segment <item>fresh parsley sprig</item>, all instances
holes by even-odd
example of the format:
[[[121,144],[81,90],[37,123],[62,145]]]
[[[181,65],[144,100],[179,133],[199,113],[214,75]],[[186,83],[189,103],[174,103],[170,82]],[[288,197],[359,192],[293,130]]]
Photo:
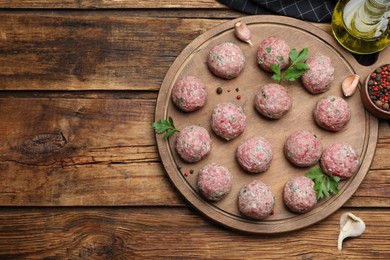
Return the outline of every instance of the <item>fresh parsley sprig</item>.
[[[173,119],[170,117],[169,116],[168,120],[162,119],[160,121],[154,122],[152,123],[152,127],[155,129],[156,133],[161,134],[165,133],[164,136],[166,138],[170,137],[174,132],[179,131],[174,125]]]
[[[329,198],[330,194],[336,194],[339,192],[338,185],[340,178],[336,176],[329,176],[322,171],[320,167],[315,167],[305,174],[305,176],[313,180],[314,182],[314,189],[316,193],[317,200],[321,200],[324,196]]]
[[[274,73],[275,74],[271,78],[279,82],[285,79],[290,81],[294,81],[304,74],[309,68],[305,62],[308,58],[308,49],[306,48],[302,49],[299,53],[295,48],[290,51],[289,56],[291,63],[289,67],[283,72],[282,71],[280,65],[276,64],[271,64],[271,68]]]

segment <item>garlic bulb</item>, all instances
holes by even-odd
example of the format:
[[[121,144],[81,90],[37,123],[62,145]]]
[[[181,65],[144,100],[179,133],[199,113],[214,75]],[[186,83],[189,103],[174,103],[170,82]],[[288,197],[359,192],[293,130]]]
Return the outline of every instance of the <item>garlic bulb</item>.
[[[356,237],[361,235],[364,231],[366,226],[362,219],[358,218],[354,214],[350,213],[345,213],[341,216],[340,221],[340,231],[338,239],[338,250],[341,251],[342,249],[342,243],[345,238],[350,237]]]
[[[342,90],[345,97],[347,97],[352,96],[355,92],[358,86],[360,78],[360,76],[356,74],[352,74],[345,78],[343,82],[342,83]]]
[[[251,36],[251,32],[248,27],[244,22],[238,21],[240,22],[235,23],[234,28],[234,32],[237,38],[241,40],[242,41],[249,43],[252,47],[252,44],[250,40]]]

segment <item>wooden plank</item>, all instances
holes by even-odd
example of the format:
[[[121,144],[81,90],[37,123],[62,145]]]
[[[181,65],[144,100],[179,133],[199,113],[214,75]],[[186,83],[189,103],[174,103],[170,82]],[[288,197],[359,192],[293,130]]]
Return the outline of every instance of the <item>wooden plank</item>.
[[[1,190],[0,206],[82,206],[101,205],[110,206],[117,205],[130,206],[139,205],[143,206],[182,205],[188,205],[173,186],[167,176],[162,166],[156,163],[143,164],[139,163],[120,162],[116,164],[112,162],[97,161],[65,166],[36,167],[20,166],[10,163],[0,163],[3,178],[0,184]],[[344,206],[350,207],[388,207],[390,200],[389,188],[390,184],[390,171],[374,171],[368,173],[365,179],[355,194]],[[111,157],[111,154],[105,156]]]
[[[366,211],[354,209],[353,213],[364,220],[367,227],[362,236],[345,240],[342,252],[337,251],[337,240],[339,229],[339,217],[347,210],[340,210],[324,220],[307,228],[289,233],[270,236],[241,234],[210,223],[204,218],[184,208],[68,208],[12,209],[0,210],[0,220],[2,224],[0,231],[0,259],[113,259],[190,258],[207,259],[211,258],[226,259],[256,259],[265,252],[269,259],[390,259],[390,225],[389,210]]]
[[[389,143],[390,145],[390,139],[386,138],[380,139],[379,137],[376,149],[374,158],[371,166],[370,169],[374,169],[378,170],[383,169],[389,169],[390,167],[390,162],[388,158],[388,156],[390,152],[390,148]]]
[[[218,20],[196,19],[185,20],[170,18],[165,19],[153,18],[131,18],[124,14],[112,17],[102,15],[84,14],[74,15],[70,13],[66,15],[57,14],[37,16],[32,14],[0,15],[0,45],[1,49],[0,56],[0,86],[1,90],[87,90],[91,89],[110,90],[124,89],[129,90],[158,90],[166,72],[173,61],[183,48],[198,35],[223,21]]]
[[[379,134],[380,138],[384,140],[384,141],[381,142],[390,142],[390,120],[380,119],[379,120]],[[383,139],[387,138],[386,139],[386,140]]]
[[[144,114],[145,109],[150,112],[154,110],[155,100],[129,99],[114,99],[110,100],[98,99],[28,99],[8,98],[0,99],[1,111],[0,131],[3,133],[0,138],[0,167],[2,174],[0,185],[2,205],[88,205],[143,204],[143,196],[147,197],[148,204],[171,204],[178,201],[164,175],[155,145],[154,133],[150,125],[153,120],[152,113]],[[159,189],[163,193],[155,193]]]
[[[125,12],[75,12],[65,11],[60,13],[42,12],[14,12],[0,13],[0,78],[0,90],[158,90],[171,64],[184,48],[199,35],[226,20],[222,19],[174,18],[158,18],[151,16],[133,17]],[[325,30],[330,27],[322,25]]]
[[[14,1],[0,0],[0,8],[13,8],[54,9],[67,8],[84,9],[125,8],[133,9],[140,8],[201,8],[214,9],[227,8],[227,7],[214,0],[193,0],[185,1],[163,0],[156,1],[140,0],[24,0]]]
[[[350,207],[389,207],[390,203],[390,195],[389,191],[390,187],[390,170],[377,170],[375,171],[369,171],[361,184],[358,189],[349,201],[344,205]]]
[[[42,206],[131,205],[186,205],[168,178],[164,169],[161,165],[155,142],[154,133],[150,125],[154,120],[154,114],[156,93],[142,92],[72,93],[74,94],[51,92],[44,94],[40,92],[18,92],[14,93],[2,92],[0,96],[0,155],[0,205]],[[388,149],[379,144],[373,164],[375,169],[369,172],[355,195],[347,202],[347,206],[368,207],[387,207],[390,203],[390,161],[385,159]]]

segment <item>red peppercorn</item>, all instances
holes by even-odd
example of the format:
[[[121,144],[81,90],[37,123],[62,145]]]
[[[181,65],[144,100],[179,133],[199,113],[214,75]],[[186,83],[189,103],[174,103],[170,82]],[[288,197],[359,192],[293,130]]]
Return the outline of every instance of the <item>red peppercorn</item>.
[[[390,78],[389,74],[390,68],[390,64],[387,64],[376,69],[371,74],[367,86],[367,91],[368,89],[370,99],[374,102],[377,107],[385,110],[389,111],[390,104],[389,100],[390,94]]]
[[[237,95],[236,97],[238,100],[241,99],[241,95]]]

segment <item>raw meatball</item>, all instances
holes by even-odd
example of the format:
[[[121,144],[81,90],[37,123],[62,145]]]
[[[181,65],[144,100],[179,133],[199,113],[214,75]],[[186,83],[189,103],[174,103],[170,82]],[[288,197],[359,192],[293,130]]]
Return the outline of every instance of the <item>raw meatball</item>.
[[[177,137],[175,146],[178,153],[182,159],[188,162],[195,162],[199,161],[205,157],[209,153],[211,149],[212,141],[208,132],[205,128],[195,125],[191,125],[186,127],[180,131]]]
[[[233,43],[228,42],[217,45],[210,50],[207,61],[208,66],[211,72],[217,76],[226,79],[231,79],[237,77],[241,72],[244,67],[245,63],[245,59],[244,55],[239,47]]]
[[[334,68],[329,57],[323,55],[319,53],[315,55],[308,58],[306,62],[309,68],[301,77],[303,85],[309,92],[313,94],[322,93],[328,91],[334,78]]]
[[[186,76],[177,81],[173,87],[172,92],[172,99],[176,106],[185,112],[189,112],[197,110],[204,106],[206,102],[207,96],[207,92],[205,84],[198,78],[193,76]]]
[[[335,143],[326,148],[321,156],[320,165],[324,172],[329,175],[341,177],[339,178],[344,179],[351,177],[358,171],[360,164],[360,160],[356,152],[350,144],[343,142]]]
[[[212,113],[211,120],[211,126],[216,135],[220,136],[226,140],[231,140],[243,133],[246,127],[246,116],[241,106],[230,103],[222,103],[217,105],[214,109]]]
[[[285,184],[283,196],[284,202],[287,207],[292,211],[298,213],[304,213],[309,211],[314,208],[317,202],[316,195],[314,188],[314,182],[309,178],[305,176],[297,176],[292,178]]]
[[[288,44],[282,39],[275,37],[269,37],[262,41],[258,49],[257,54],[257,61],[260,67],[266,71],[272,72],[271,64],[275,64],[280,66],[282,70],[283,69],[287,68],[289,64],[289,54],[291,50]]]
[[[270,118],[275,119],[279,119],[288,112],[292,105],[292,98],[290,93],[282,86],[274,83],[269,83],[271,84],[264,85],[258,92],[255,97],[255,109],[263,115]]]
[[[198,188],[201,194],[209,200],[214,201],[218,201],[225,197],[230,191],[232,187],[232,182],[233,178],[232,174],[228,170],[228,169],[222,166],[215,163],[211,163],[206,165],[201,169],[198,174],[197,183]]]
[[[254,173],[258,173],[266,171],[270,166],[273,157],[271,144],[263,137],[254,137],[245,141],[240,144],[236,151],[236,157],[238,161],[242,168],[249,172]]]
[[[327,130],[334,131],[339,131],[347,124],[351,117],[351,111],[347,102],[343,98],[335,96],[329,96],[323,98],[318,101],[314,110],[314,117],[317,124],[321,127]]]
[[[308,167],[313,165],[317,163],[322,153],[323,148],[322,144],[315,134],[308,131],[300,130],[291,134],[287,139],[284,145],[284,153],[286,157],[290,162],[299,167]]]
[[[260,220],[265,218],[273,213],[273,209],[275,202],[275,198],[273,193],[268,185],[258,180],[253,180],[241,188],[238,197],[238,207],[240,212],[244,215],[251,218]]]

